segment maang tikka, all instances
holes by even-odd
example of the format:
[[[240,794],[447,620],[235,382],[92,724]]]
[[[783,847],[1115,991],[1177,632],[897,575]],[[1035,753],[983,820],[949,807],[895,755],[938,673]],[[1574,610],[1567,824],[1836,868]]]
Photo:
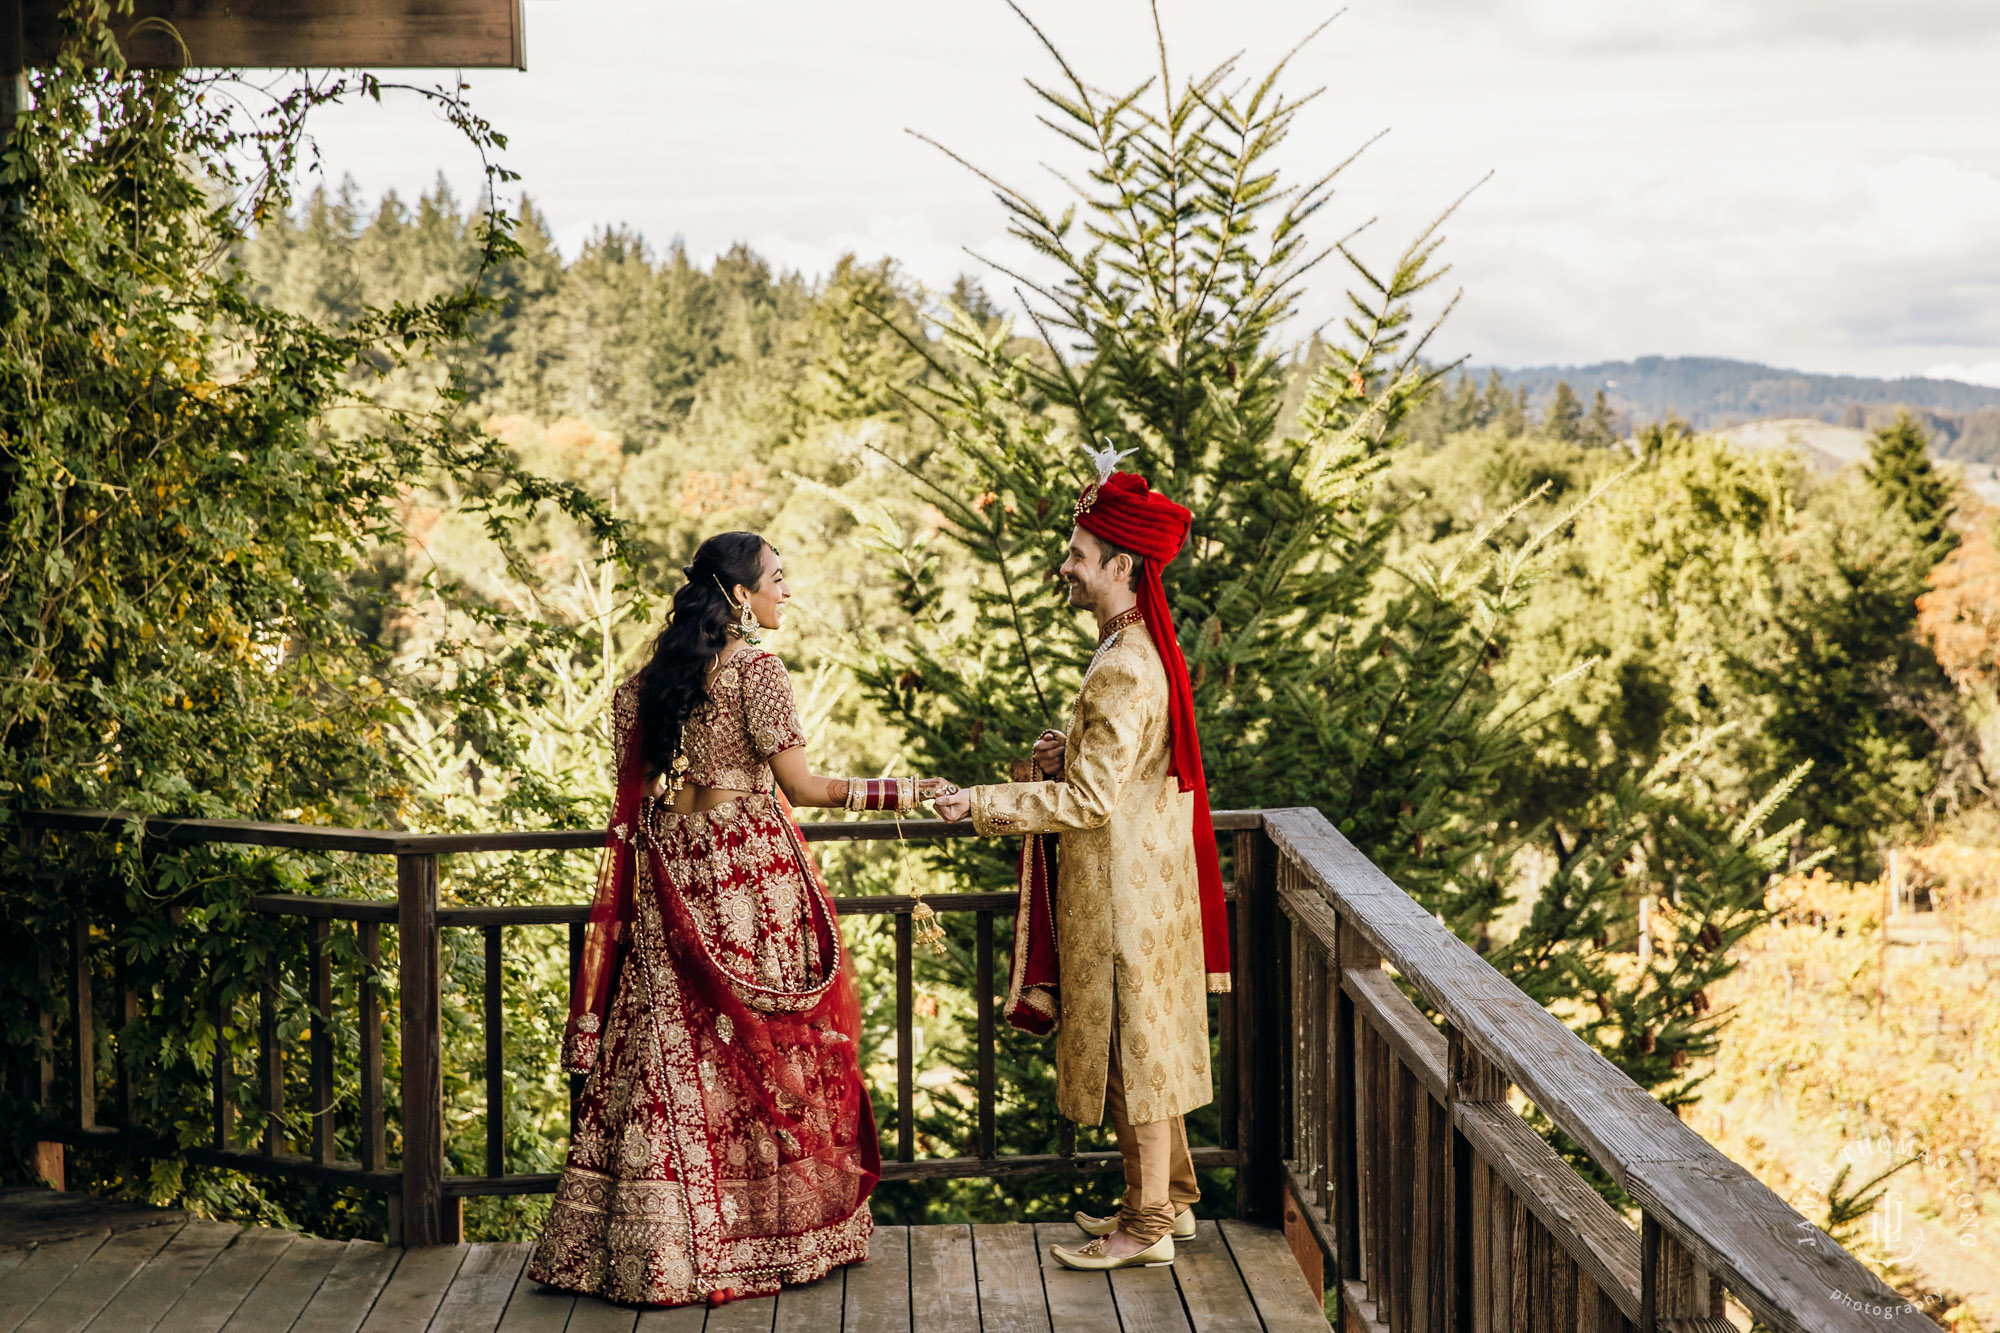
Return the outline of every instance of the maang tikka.
[[[731,630],[747,644],[754,647],[761,643],[762,626],[747,598],[739,605],[716,576],[711,576],[729,605],[738,612],[738,618]]]

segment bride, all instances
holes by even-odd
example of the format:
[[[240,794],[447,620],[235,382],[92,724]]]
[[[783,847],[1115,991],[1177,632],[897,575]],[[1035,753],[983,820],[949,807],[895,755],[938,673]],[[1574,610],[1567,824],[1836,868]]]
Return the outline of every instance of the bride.
[[[762,630],[776,628],[790,594],[778,552],[754,533],[714,535],[698,548],[649,663],[616,691],[611,712],[618,790],[564,1043],[564,1068],[585,1075],[567,1162],[528,1272],[537,1282],[630,1304],[671,1305],[759,1296],[866,1257],[872,1224],[866,1201],[879,1176],[879,1144],[857,1057],[859,1011],[832,904],[791,817],[791,806],[905,810],[954,788],[940,779],[836,779],[810,772],[785,664],[758,646]]]

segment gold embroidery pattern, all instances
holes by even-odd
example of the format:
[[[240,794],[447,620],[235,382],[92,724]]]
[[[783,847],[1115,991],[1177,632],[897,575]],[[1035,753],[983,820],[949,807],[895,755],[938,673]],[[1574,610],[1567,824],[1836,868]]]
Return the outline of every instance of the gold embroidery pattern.
[[[684,749],[689,765],[685,780],[688,784],[765,794],[774,789],[775,780],[767,762],[772,754],[804,744],[790,680],[782,660],[772,653],[744,648],[710,681],[710,701],[696,708],[685,728]]]

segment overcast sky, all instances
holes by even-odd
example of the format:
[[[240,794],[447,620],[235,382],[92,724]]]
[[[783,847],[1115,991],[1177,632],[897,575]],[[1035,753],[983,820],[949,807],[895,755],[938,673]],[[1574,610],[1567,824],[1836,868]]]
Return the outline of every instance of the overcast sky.
[[[1380,129],[1391,131],[1350,170],[1322,229],[1327,238],[1373,216],[1367,251],[1385,256],[1470,184],[1495,173],[1450,222],[1447,252],[1464,295],[1439,350],[1508,365],[1589,362],[1651,353],[1726,355],[1812,370],[1878,375],[1943,373],[2000,385],[2000,0],[1359,0],[1294,63],[1292,90],[1328,89],[1305,114],[1284,159],[1296,174],[1332,165]],[[599,225],[627,223],[661,248],[678,236],[698,260],[743,240],[782,266],[820,274],[843,252],[892,257],[935,288],[975,265],[963,249],[1017,257],[988,190],[904,129],[924,130],[1005,179],[1051,197],[1060,189],[1038,165],[1065,161],[1022,80],[1055,72],[1030,31],[998,0],[766,0],[732,5],[630,0],[526,0],[528,71],[469,71],[473,102],[512,137],[508,160],[570,254]],[[441,170],[465,198],[478,188],[477,162],[425,108],[408,100],[325,112],[317,134],[329,178],[352,174],[366,192],[423,190]],[[1247,68],[1262,69],[1331,10],[1290,0],[1160,0],[1176,80],[1243,49]],[[1023,1],[1086,79],[1121,88],[1154,68],[1151,21],[1137,0]],[[1338,308],[1330,269],[1305,305],[1308,322]]]

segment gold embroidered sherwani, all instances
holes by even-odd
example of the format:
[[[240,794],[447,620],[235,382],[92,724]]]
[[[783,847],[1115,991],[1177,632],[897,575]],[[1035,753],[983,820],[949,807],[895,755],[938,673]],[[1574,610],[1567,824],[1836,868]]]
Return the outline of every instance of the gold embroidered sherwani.
[[[969,792],[975,830],[982,834],[1059,833],[1060,869],[1055,901],[1061,1017],[1057,1033],[1058,1111],[1077,1123],[1096,1124],[1102,1119],[1115,1011],[1128,1119],[1135,1124],[1177,1117],[1212,1100],[1202,922],[1192,838],[1194,794],[1182,792],[1171,770],[1168,677],[1144,624],[1131,624],[1105,638],[1085,675],[1068,732],[1065,773],[1061,780],[975,787]]]

